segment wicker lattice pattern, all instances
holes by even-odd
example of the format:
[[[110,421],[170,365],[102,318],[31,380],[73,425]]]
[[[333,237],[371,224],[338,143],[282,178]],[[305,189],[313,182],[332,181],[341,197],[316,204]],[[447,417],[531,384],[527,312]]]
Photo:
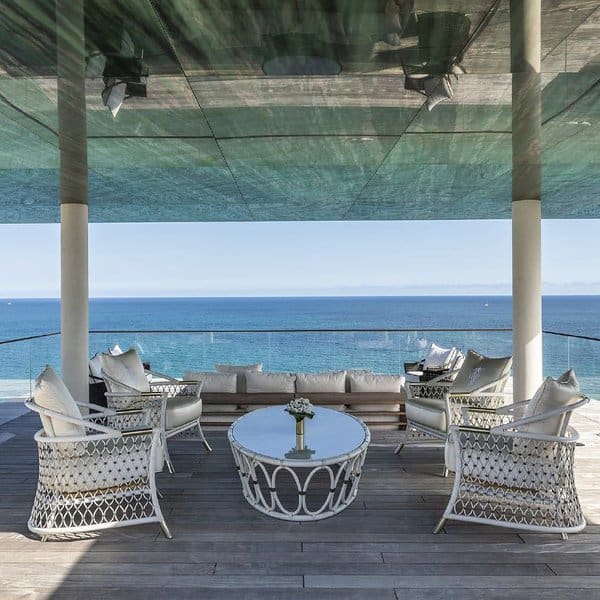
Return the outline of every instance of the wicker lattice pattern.
[[[136,524],[142,522],[158,522],[170,537],[158,501],[154,478],[155,471],[161,468],[162,459],[159,448],[159,430],[132,432],[124,436],[115,430],[110,433],[101,433],[89,423],[85,435],[73,438],[49,437],[41,429],[35,437],[38,446],[39,464],[39,477],[34,503],[28,525],[29,529],[43,537],[93,531],[103,528]],[[110,420],[109,414],[93,420]]]
[[[506,395],[501,393],[497,394],[493,393],[485,393],[481,394],[452,394],[448,396],[446,404],[447,408],[448,427],[451,425],[464,425],[464,408],[474,408],[497,409],[503,406],[506,401]],[[470,412],[468,416],[472,416]]]
[[[336,463],[320,465],[312,468],[291,467],[285,464],[273,465],[260,460],[255,456],[232,444],[232,451],[241,482],[243,494],[248,503],[258,510],[270,516],[285,520],[306,521],[320,520],[335,515],[350,505],[357,495],[361,472],[366,455],[367,445],[357,454],[341,459]],[[324,476],[327,483],[327,489],[316,492],[320,499],[313,508],[309,504],[309,498],[316,479]],[[284,495],[293,497],[292,507],[282,496]],[[288,486],[281,486],[281,480],[288,482]]]
[[[411,383],[407,383],[407,395],[409,399],[416,398],[423,398],[444,400],[444,399],[452,384],[452,382],[424,383]]]
[[[559,438],[552,440],[499,433],[468,431],[452,428],[450,438],[454,446],[457,459],[457,474],[451,499],[443,518],[473,521],[541,531],[569,532],[583,529],[585,523],[575,486],[573,472],[575,439]]]

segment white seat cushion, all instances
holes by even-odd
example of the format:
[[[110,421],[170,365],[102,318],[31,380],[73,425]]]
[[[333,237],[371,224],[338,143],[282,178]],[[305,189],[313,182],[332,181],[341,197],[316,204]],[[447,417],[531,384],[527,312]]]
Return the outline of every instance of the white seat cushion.
[[[405,404],[407,420],[417,423],[442,432],[446,432],[447,424],[445,408],[445,403],[442,399],[420,398],[407,399]]]
[[[322,392],[341,393],[345,393],[345,387],[346,371],[338,371],[336,372],[312,373],[300,373],[296,374],[296,392],[300,394],[305,393],[318,393]]]
[[[36,379],[32,393],[35,403],[41,407],[74,418],[81,419],[82,415],[78,407],[66,386],[62,380],[48,364]],[[85,435],[85,426],[69,422],[53,417],[49,417],[39,414],[46,434],[51,437],[58,436],[78,436]]]
[[[182,426],[200,418],[202,414],[202,399],[195,396],[175,396],[167,399],[166,416],[166,427],[168,430]]]
[[[251,394],[256,393],[295,393],[295,375],[286,373],[265,373],[249,371],[246,374],[247,393]]]

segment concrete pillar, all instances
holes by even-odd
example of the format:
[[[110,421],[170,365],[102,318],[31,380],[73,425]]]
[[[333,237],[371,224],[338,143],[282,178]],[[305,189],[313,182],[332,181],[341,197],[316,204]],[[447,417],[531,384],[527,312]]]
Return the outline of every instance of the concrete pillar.
[[[542,380],[541,248],[541,78],[540,71],[541,49],[541,0],[510,0],[512,93],[512,215],[513,323],[513,388],[515,401],[531,397]]]
[[[61,340],[62,374],[64,381],[77,401],[88,401],[88,356],[89,352],[88,285],[88,181],[85,82],[84,8],[82,0],[56,0],[57,55],[58,121],[60,160],[61,249]]]

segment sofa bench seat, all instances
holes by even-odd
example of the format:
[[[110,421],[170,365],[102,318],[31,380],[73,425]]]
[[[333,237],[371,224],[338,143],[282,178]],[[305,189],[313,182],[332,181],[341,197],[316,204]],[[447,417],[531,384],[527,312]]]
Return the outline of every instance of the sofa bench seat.
[[[240,416],[256,409],[268,406],[285,404],[295,397],[302,396],[308,398],[313,404],[344,411],[360,418],[372,428],[396,429],[403,428],[406,422],[405,415],[405,393],[386,392],[306,393],[302,394],[280,393],[262,393],[258,394],[238,393],[202,393],[203,407],[202,425],[220,427],[228,426]]]

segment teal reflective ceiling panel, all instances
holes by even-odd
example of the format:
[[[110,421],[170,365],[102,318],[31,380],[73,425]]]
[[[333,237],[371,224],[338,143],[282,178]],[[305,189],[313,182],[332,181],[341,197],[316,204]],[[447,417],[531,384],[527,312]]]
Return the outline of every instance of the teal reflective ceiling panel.
[[[454,81],[454,98],[426,111],[421,94],[405,90],[401,56],[416,51],[417,31],[410,25],[399,39],[386,13],[386,0],[277,0],[86,0],[88,52],[115,42],[115,31],[124,25],[149,65],[148,97],[129,99],[115,118],[101,105],[101,79],[86,81],[90,171],[90,214],[92,221],[486,218],[509,218],[511,190],[511,90],[508,1],[504,0],[465,53],[461,63],[467,72]],[[0,222],[45,222],[58,220],[58,154],[53,3],[44,0],[0,1]],[[543,78],[543,213],[545,217],[600,217],[599,158],[600,1],[543,0],[542,62]],[[282,34],[293,51],[314,48],[316,38],[341,64],[341,75],[267,77],[263,71],[268,37]],[[473,31],[489,12],[492,0],[415,0],[416,12],[456,11],[469,17]]]

